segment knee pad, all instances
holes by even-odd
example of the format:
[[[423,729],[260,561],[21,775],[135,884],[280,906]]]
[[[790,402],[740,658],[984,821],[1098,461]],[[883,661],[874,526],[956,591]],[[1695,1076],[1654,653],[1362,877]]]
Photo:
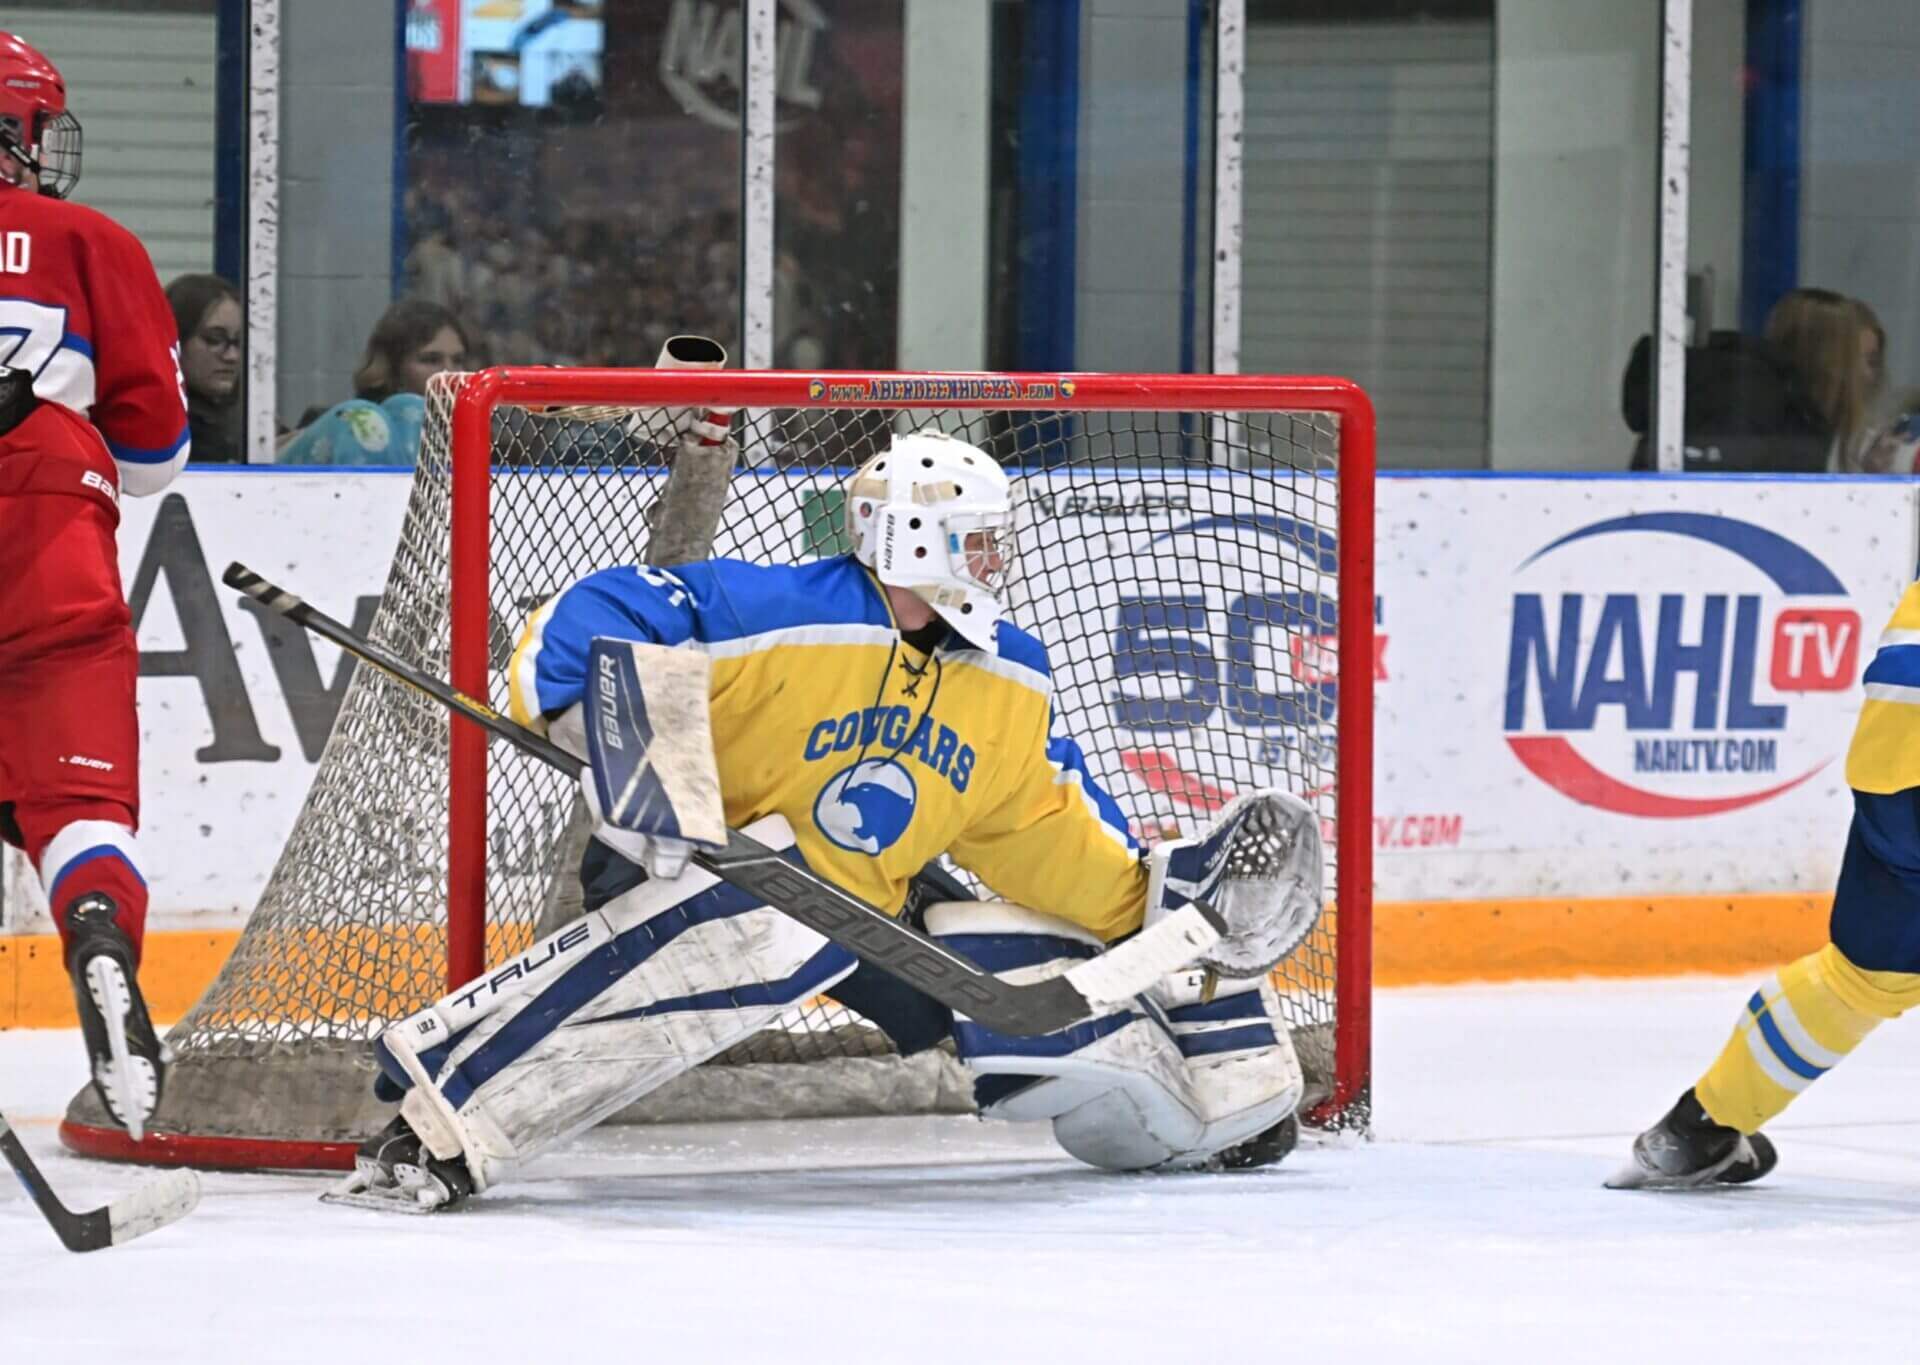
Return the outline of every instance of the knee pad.
[[[953,1031],[959,1058],[976,1077],[975,1095],[983,1116],[1013,1120],[1050,1120],[1060,1144],[1074,1157],[1105,1170],[1131,1170],[1191,1166],[1281,1120],[1296,1107],[1304,1086],[1272,989],[1262,981],[1228,983],[1233,993],[1200,1002],[1200,972],[1184,973],[1123,1009],[1038,1038],[1009,1037],[958,1018]],[[1014,982],[1045,980],[1104,950],[1100,940],[1074,924],[1003,902],[961,902],[928,907],[927,928],[940,941]]]

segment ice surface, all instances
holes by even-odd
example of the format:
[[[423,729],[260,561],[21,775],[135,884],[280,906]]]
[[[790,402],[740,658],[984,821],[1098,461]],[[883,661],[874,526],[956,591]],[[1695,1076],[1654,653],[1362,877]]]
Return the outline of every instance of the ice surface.
[[[63,1251],[12,1183],[0,1189],[0,1361],[100,1365],[104,1348],[141,1362],[327,1361],[332,1365],[576,1361],[1110,1362],[1731,1360],[1742,1346],[1829,1359],[1871,1347],[1896,1360],[1910,1347],[1913,1287],[1920,1282],[1920,1030],[1890,1024],[1774,1127],[1783,1167],[1762,1186],[1697,1195],[1605,1192],[1598,1182],[1721,1045],[1751,982],[1695,981],[1383,991],[1376,1006],[1378,1141],[1303,1149],[1273,1171],[1218,1176],[1114,1177],[1077,1167],[1039,1129],[948,1119],[601,1130],[464,1214],[411,1219],[320,1206],[318,1177],[210,1175],[198,1213],[129,1247],[80,1258]],[[0,1102],[72,1206],[101,1204],[142,1175],[63,1155],[53,1125],[82,1067],[76,1034],[0,1032]]]

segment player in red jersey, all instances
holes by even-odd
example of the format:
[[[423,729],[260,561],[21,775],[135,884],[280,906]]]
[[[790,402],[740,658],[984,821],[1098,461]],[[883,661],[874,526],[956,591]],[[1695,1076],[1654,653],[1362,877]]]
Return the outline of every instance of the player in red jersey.
[[[137,650],[119,574],[116,538],[120,494],[148,495],[163,489],[187,460],[189,441],[175,324],[150,260],[133,234],[94,210],[64,201],[80,174],[80,127],[66,106],[63,80],[47,58],[12,34],[0,32],[0,836],[29,853],[42,879],[73,981],[94,1084],[113,1117],[140,1137],[159,1100],[165,1060],[136,981],[147,897],[135,840],[138,817]]]

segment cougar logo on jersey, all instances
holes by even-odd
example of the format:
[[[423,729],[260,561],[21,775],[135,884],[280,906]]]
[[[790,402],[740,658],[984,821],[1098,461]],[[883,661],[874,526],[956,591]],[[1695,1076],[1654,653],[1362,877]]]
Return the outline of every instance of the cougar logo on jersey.
[[[901,839],[912,819],[917,801],[917,788],[912,776],[902,764],[890,759],[866,759],[836,773],[823,787],[814,805],[814,822],[833,844],[849,851],[877,855]]]
[[[911,757],[949,781],[957,793],[967,792],[976,762],[976,751],[951,728],[924,714],[916,721],[906,706],[873,707],[820,721],[811,730],[802,756],[809,762],[821,761],[834,753],[880,744],[888,757]]]

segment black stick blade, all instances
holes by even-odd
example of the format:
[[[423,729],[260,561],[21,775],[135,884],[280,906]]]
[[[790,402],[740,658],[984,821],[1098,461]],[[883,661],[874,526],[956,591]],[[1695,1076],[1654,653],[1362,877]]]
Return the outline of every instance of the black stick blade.
[[[197,1175],[188,1169],[163,1173],[103,1208],[75,1213],[64,1206],[5,1119],[0,1114],[0,1152],[64,1246],[72,1252],[88,1252],[123,1244],[181,1219],[194,1210],[201,1195]]]

